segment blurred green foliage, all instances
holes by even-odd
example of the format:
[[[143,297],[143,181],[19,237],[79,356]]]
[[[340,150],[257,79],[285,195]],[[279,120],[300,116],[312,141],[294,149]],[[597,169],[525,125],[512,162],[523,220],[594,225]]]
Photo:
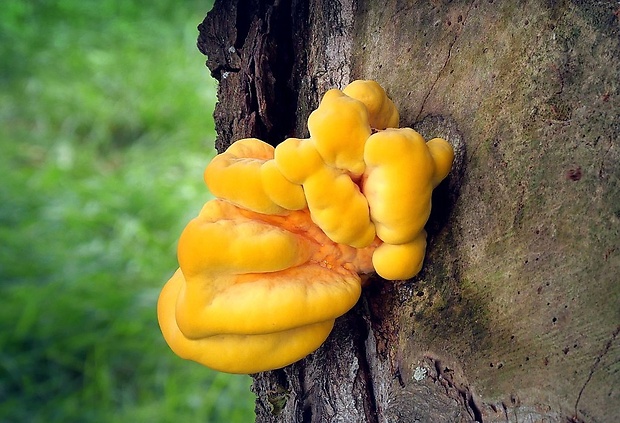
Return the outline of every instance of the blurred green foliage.
[[[244,422],[253,420],[253,396],[249,390],[250,378],[213,372],[199,365],[176,357],[166,345],[157,326],[155,306],[160,288],[176,268],[175,243],[186,222],[199,211],[208,194],[202,182],[202,171],[214,153],[212,111],[216,89],[195,46],[196,26],[210,7],[210,2],[190,1],[57,0],[3,0],[0,16],[0,297],[0,422]]]

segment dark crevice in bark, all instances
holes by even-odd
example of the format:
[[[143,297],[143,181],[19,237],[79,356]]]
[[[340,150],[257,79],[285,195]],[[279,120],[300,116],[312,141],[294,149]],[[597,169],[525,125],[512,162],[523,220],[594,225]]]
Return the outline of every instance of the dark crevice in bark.
[[[448,391],[454,391],[454,392],[464,408],[476,423],[484,423],[482,413],[471,392],[469,387],[462,381],[454,380],[453,371],[447,367],[439,360],[429,357],[433,362],[436,373],[436,379],[444,385],[449,397],[454,394]]]
[[[249,32],[252,21],[252,13],[249,12],[256,10],[259,6],[255,0],[239,0],[238,3],[236,18],[236,27],[237,33],[234,46],[237,50],[243,47],[246,41],[247,36]]]
[[[375,335],[376,347],[376,353],[380,358],[384,360],[388,358],[389,347],[387,342],[388,338],[387,335],[396,332],[390,327],[386,327],[384,323],[389,318],[390,308],[387,304],[394,296],[394,291],[393,286],[387,285],[385,281],[381,279],[378,276],[372,279],[370,284],[365,288],[363,293],[367,306],[367,310],[369,330]],[[391,341],[397,342],[396,338]],[[384,301],[387,297],[388,301]]]
[[[365,393],[363,404],[368,423],[378,423],[378,414],[379,412],[375,395],[374,385],[369,356],[372,352],[367,351],[365,343],[371,329],[366,323],[361,314],[357,320],[357,327],[367,329],[360,336],[356,337],[356,348],[358,352],[357,356],[360,368],[356,377],[356,381],[360,384],[360,391]]]
[[[482,414],[472,395],[470,394],[468,399],[467,397],[467,404],[468,406],[471,410],[474,418],[476,422],[483,423],[483,419]]]
[[[275,51],[274,56],[269,62],[274,78],[270,93],[273,107],[273,116],[270,123],[272,127],[268,142],[277,145],[293,132],[297,106],[297,99],[290,85],[292,76],[295,52],[293,44],[292,30],[291,7],[290,3],[286,1],[282,2],[276,1],[273,11],[272,19],[268,20],[268,26],[267,31],[272,34],[268,41],[270,45],[269,49]]]
[[[508,409],[505,403],[503,401],[501,404],[503,412],[504,415],[507,423],[509,422]]]
[[[465,176],[467,156],[466,145],[462,132],[458,127],[456,121],[449,116],[427,115],[422,121],[414,122],[411,126],[428,140],[435,137],[445,138],[453,147],[455,156],[452,168],[448,176],[434,190],[432,196],[432,212],[426,226],[430,244],[432,244],[433,237],[452,221],[455,207],[460,194],[461,184]]]
[[[459,28],[457,29],[452,41],[450,42],[447,53],[446,58],[441,68],[438,72],[430,87],[423,98],[422,103],[416,117],[416,121],[420,119],[424,110],[427,101],[449,63],[452,56],[452,52],[453,48],[457,41],[459,37],[461,32],[461,28],[465,25],[468,16],[475,2],[475,0],[469,4],[469,6],[466,11],[463,19]]]
[[[246,137],[256,137],[275,146],[292,133],[295,123],[295,111],[297,107],[297,96],[292,85],[294,57],[292,8],[291,3],[282,1],[260,2],[253,0],[244,0],[238,2],[216,1],[214,7],[199,26],[198,48],[207,58],[207,65],[218,82],[218,101],[214,115],[217,129],[216,148],[221,151],[238,139]]]
[[[302,416],[302,422],[305,423],[311,423],[312,421],[312,411],[310,406],[306,406],[303,411]]]
[[[580,390],[577,397],[575,404],[575,413],[573,418],[577,420],[579,413],[579,403],[581,400],[583,393],[590,382],[602,359],[609,351],[613,343],[617,337],[620,332],[620,326],[617,326],[612,335],[606,344],[601,352],[596,358],[590,370],[586,380]]]

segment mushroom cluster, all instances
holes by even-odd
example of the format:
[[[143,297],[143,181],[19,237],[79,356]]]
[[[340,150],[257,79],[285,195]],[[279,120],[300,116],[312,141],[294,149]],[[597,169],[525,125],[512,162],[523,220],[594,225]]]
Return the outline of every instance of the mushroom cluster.
[[[275,148],[256,138],[241,139],[214,158],[204,171],[205,183],[216,198],[207,202],[197,217],[188,223],[179,240],[178,251],[179,268],[163,288],[158,301],[158,319],[164,338],[175,353],[217,370],[232,373],[252,373],[279,368],[295,362],[318,348],[328,336],[336,319],[354,306],[360,296],[363,277],[374,272],[388,281],[412,278],[421,269],[426,247],[425,225],[430,213],[432,191],[449,173],[453,159],[453,149],[447,141],[437,138],[427,141],[412,128],[398,128],[399,116],[395,106],[378,82],[358,80],[351,83],[344,90],[330,89],[308,119],[309,139],[288,138]]]

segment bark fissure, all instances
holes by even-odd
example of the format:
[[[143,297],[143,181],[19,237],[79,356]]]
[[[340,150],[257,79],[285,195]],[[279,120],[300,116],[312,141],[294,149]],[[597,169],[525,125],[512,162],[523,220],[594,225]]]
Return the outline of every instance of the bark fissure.
[[[503,401],[501,404],[503,412],[504,415],[507,423],[509,423],[509,420],[508,409],[505,403]]]
[[[236,18],[236,25],[235,25],[237,32],[234,42],[234,47],[238,49],[242,48],[245,44],[250,28],[252,22],[251,18],[252,14],[244,12],[246,11],[255,9],[258,6],[255,1],[251,0],[239,0],[237,9]]]
[[[358,336],[357,341],[358,358],[359,364],[358,377],[362,388],[367,393],[362,404],[365,410],[365,413],[368,419],[368,423],[379,423],[378,418],[379,413],[372,372],[369,355],[370,352],[367,350],[365,340]],[[360,326],[367,325],[360,317]],[[371,327],[368,325],[366,330],[371,331]]]
[[[419,121],[422,115],[425,105],[427,101],[448,65],[452,56],[452,51],[454,46],[459,38],[462,31],[462,27],[465,26],[468,16],[476,0],[473,0],[469,5],[466,11],[460,26],[457,30],[453,38],[448,47],[448,51],[445,59],[442,66],[436,75],[430,87],[422,99],[422,103],[418,112],[415,119],[417,121]]]
[[[618,326],[612,334],[610,338],[606,343],[602,351],[597,355],[585,381],[578,394],[575,404],[574,411],[575,411],[574,418],[578,418],[579,412],[579,404],[581,400],[583,393],[588,385],[591,381],[593,376],[598,368],[600,363],[603,358],[609,351],[613,343],[617,337],[620,332],[620,326]]]
[[[475,400],[468,385],[462,382],[454,381],[453,370],[443,364],[440,360],[428,357],[432,362],[436,373],[435,380],[443,384],[446,390],[446,394],[450,396],[454,396],[454,393],[450,391],[455,391],[457,399],[461,402],[464,408],[476,423],[484,423],[481,410]]]

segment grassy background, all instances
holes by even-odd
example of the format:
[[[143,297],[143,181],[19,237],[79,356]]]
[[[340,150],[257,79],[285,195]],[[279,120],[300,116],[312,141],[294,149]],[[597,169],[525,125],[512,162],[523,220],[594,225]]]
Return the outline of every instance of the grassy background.
[[[212,110],[216,91],[204,65],[204,57],[195,49],[196,27],[210,6],[208,1],[171,2],[167,1],[79,0],[37,1],[3,0],[0,18],[0,297],[0,422],[243,422],[253,420],[253,397],[249,390],[250,378],[220,374],[174,356],[163,340],[156,322],[155,305],[160,288],[176,267],[176,240],[187,221],[196,214],[208,196],[201,173],[213,154]]]

